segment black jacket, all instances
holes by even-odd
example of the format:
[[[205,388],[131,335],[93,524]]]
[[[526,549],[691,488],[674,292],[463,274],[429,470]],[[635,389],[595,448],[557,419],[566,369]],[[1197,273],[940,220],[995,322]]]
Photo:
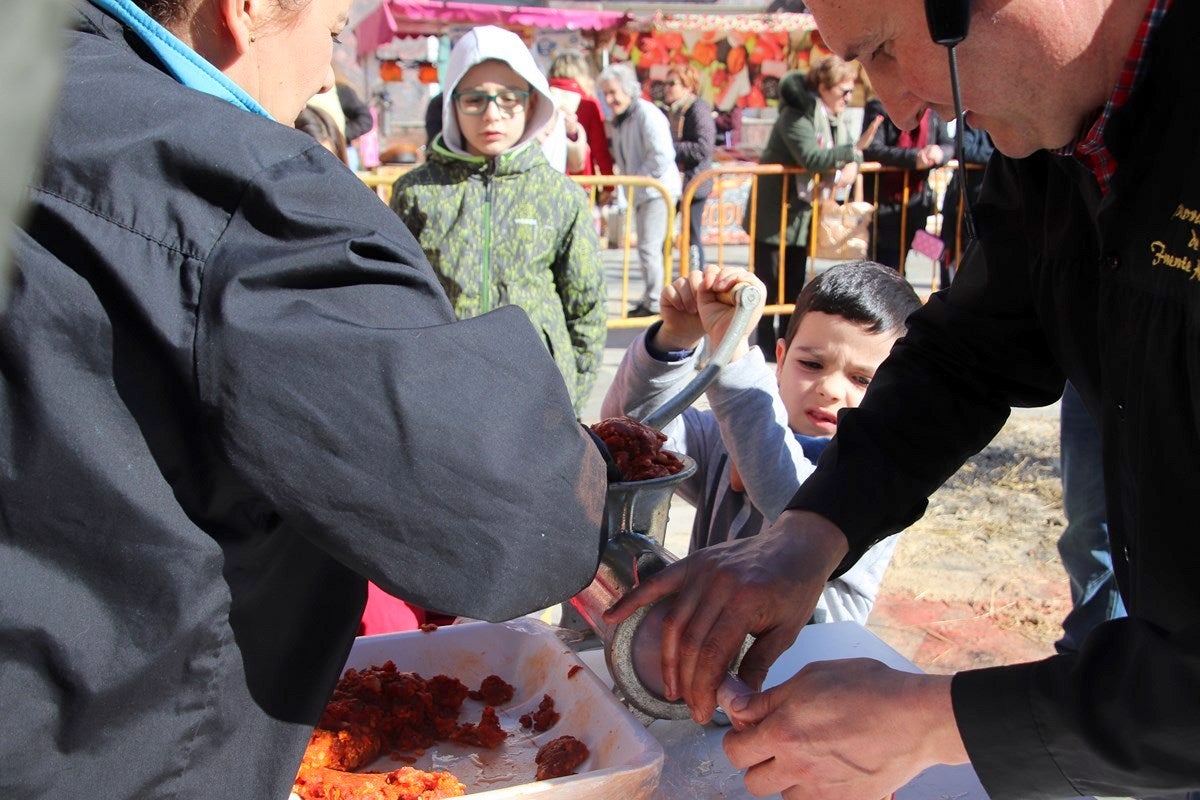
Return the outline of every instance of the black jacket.
[[[981,241],[964,254],[963,267],[950,290],[936,294],[910,321],[909,331],[876,375],[860,408],[846,413],[819,469],[803,486],[792,505],[815,510],[842,526],[856,554],[873,542],[907,526],[923,512],[926,498],[968,457],[987,444],[1004,423],[1011,406],[1048,405],[1062,394],[1065,374],[1077,388],[1102,431],[1108,518],[1115,570],[1130,617],[1098,626],[1077,655],[1057,656],[1035,663],[960,673],[953,682],[954,713],[974,765],[992,798],[1047,798],[1081,794],[1140,796],[1200,786],[1200,484],[1200,116],[1195,115],[1200,86],[1186,79],[1200,66],[1200,6],[1176,2],[1155,35],[1143,84],[1108,125],[1108,140],[1119,165],[1112,188],[1103,201],[1092,175],[1076,160],[1041,152],[1019,161],[997,156],[990,161],[976,214]]]
[[[460,324],[409,231],[382,202],[311,137],[176,83],[123,27],[84,2],[67,41],[65,85],[27,223],[15,235],[16,284],[0,325],[0,710],[10,733],[0,745],[0,797],[115,797],[286,797],[300,757],[358,627],[367,579],[426,608],[488,619],[508,618],[561,601],[589,583],[598,565],[606,484],[603,458],[579,425],[555,364],[522,310],[510,307]]]
[[[864,108],[864,125],[878,116],[885,117],[872,141],[863,152],[863,160],[910,171],[909,179],[910,207],[916,206],[930,213],[936,202],[936,195],[927,181],[929,170],[916,170],[917,148],[899,146],[901,131],[886,114],[879,99],[871,99]],[[898,207],[903,185],[903,172],[891,171],[867,176],[866,198],[885,208],[892,206]],[[937,144],[943,149],[943,165],[954,157],[954,143],[937,111],[929,111],[927,144]]]
[[[960,199],[961,195],[959,185],[965,171],[966,179],[966,192],[969,204],[972,209],[977,201],[984,177],[984,167],[990,159],[995,149],[987,132],[965,126],[963,141],[964,152],[963,159],[969,167],[956,169],[947,186],[943,202],[941,235],[946,247],[947,259],[955,259],[960,225],[965,228],[966,222],[959,218]],[[967,245],[964,237],[963,246]]]
[[[701,172],[712,168],[712,158],[716,140],[716,130],[712,107],[702,99],[695,97],[686,107],[676,110],[667,109],[676,156],[676,163],[681,173],[684,188]],[[694,194],[695,198],[706,198],[710,194],[712,181],[708,180],[699,186]]]

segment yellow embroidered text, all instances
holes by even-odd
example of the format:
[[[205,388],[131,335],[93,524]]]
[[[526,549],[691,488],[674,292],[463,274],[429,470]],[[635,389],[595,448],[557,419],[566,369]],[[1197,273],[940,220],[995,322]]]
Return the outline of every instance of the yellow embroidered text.
[[[1193,280],[1200,280],[1200,272],[1197,268],[1195,263],[1190,257],[1177,255],[1167,252],[1165,244],[1159,240],[1151,243],[1150,248],[1152,255],[1152,264],[1170,267],[1188,273]]]
[[[1195,223],[1200,223],[1200,210],[1189,208],[1180,203],[1172,216],[1173,219],[1178,219],[1186,222]]]

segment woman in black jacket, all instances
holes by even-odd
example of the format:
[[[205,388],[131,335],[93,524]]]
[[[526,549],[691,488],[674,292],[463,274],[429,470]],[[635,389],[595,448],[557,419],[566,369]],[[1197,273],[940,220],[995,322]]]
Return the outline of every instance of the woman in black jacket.
[[[904,173],[900,171],[880,172],[867,181],[867,197],[877,203],[873,260],[901,270],[917,230],[925,229],[929,216],[937,212],[937,196],[928,179],[930,170],[945,165],[953,156],[953,140],[946,131],[944,122],[931,108],[922,116],[917,129],[902,132],[887,116],[879,99],[871,99],[864,108],[864,122],[868,123],[877,117],[883,117],[883,122],[864,152],[864,160],[878,162],[887,167],[899,168],[908,172],[908,199],[906,209],[903,201]]]
[[[82,797],[102,780],[106,797],[200,798],[223,786],[243,797],[284,798],[357,632],[368,581],[423,607],[475,618],[506,620],[569,598],[591,581],[601,557],[606,461],[576,417],[560,372],[526,313],[511,307],[460,322],[409,229],[344,164],[292,124],[313,94],[331,85],[330,50],[346,24],[350,0],[231,4],[222,0],[71,0],[58,104],[11,252],[17,273],[0,326],[0,707],[22,733],[0,742],[0,797]]]
[[[967,202],[972,205],[979,195],[984,173],[983,167],[991,157],[995,149],[988,132],[964,126],[963,135],[964,152],[962,157],[965,163],[956,170],[947,187],[943,202],[941,236],[946,245],[942,260],[940,288],[949,287],[957,268],[957,262],[960,256],[959,247],[965,248],[968,243],[964,220],[960,218],[960,192],[959,183],[965,171]]]
[[[676,163],[681,173],[685,189],[696,175],[712,167],[712,157],[716,136],[716,130],[712,107],[697,96],[700,80],[699,71],[692,65],[674,66],[669,70],[664,93],[676,154]],[[712,183],[711,178],[696,188],[693,202],[687,210],[690,232],[689,269],[702,269],[705,265],[702,244],[702,220],[705,201],[709,195]]]

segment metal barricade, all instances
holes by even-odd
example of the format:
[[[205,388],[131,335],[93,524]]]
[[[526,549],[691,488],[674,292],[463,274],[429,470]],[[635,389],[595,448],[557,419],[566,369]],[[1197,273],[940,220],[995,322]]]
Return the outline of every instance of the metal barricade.
[[[608,328],[636,328],[648,326],[656,317],[629,317],[631,252],[634,227],[635,192],[640,189],[657,191],[663,196],[667,211],[667,223],[663,251],[664,286],[672,280],[675,243],[676,208],[667,189],[660,181],[645,176],[570,176],[574,182],[588,192],[591,208],[595,208],[600,190],[626,187],[627,200],[621,220],[622,232],[621,274],[619,295],[620,311],[609,315]],[[702,184],[711,179],[717,208],[722,218],[727,207],[722,196],[729,178],[749,177],[751,183],[745,210],[749,222],[746,267],[754,271],[759,176],[779,175],[782,181],[779,231],[786,230],[790,199],[795,180],[807,179],[808,173],[804,168],[774,164],[719,164],[698,174],[684,187],[678,208],[686,210],[695,199],[695,193]],[[911,191],[911,171],[868,162],[859,166],[862,175],[891,172],[902,172],[900,230],[900,253],[906,253],[907,209]],[[391,188],[398,175],[360,172],[358,177],[386,203],[390,200]],[[820,221],[820,203],[814,203],[809,235],[809,245],[805,270],[806,282],[815,276],[817,264],[813,243]],[[680,275],[686,275],[691,268],[690,225],[681,224],[678,237]],[[725,224],[718,225],[715,264],[725,267],[727,247],[734,247],[725,240]],[[955,261],[960,257],[963,245],[962,226],[963,209],[960,205],[956,219],[952,221],[957,227]],[[948,175],[957,169],[957,161],[953,161],[931,173],[931,180],[948,182]],[[795,309],[793,303],[776,303],[763,309],[765,314],[788,315]],[[778,297],[794,296],[801,288],[784,286],[785,271],[780,268]],[[869,257],[874,258],[878,239],[878,218],[873,214]],[[938,289],[939,274],[935,264],[931,278],[931,291]],[[866,199],[878,208],[878,184]],[[786,243],[780,236],[779,251],[780,264],[784,263]],[[814,179],[814,195],[819,191],[820,178],[818,174]],[[968,169],[982,169],[980,165],[968,165]],[[904,259],[898,268],[904,275]]]
[[[629,290],[631,244],[635,203],[635,193],[638,189],[658,191],[663,197],[667,212],[667,220],[663,251],[664,287],[672,281],[674,238],[676,208],[670,194],[664,184],[653,178],[642,176],[610,175],[570,176],[575,183],[588,190],[591,208],[596,208],[599,189],[622,187],[627,189],[625,209],[623,216],[622,265],[619,300],[621,310],[616,316],[609,314],[608,328],[630,328],[645,327],[654,321],[656,317],[628,317],[630,299]]]
[[[786,230],[790,201],[795,196],[790,187],[798,180],[807,180],[809,173],[805,168],[775,164],[719,164],[696,175],[684,188],[679,208],[686,210],[695,199],[695,192],[704,183],[712,179],[713,191],[720,216],[724,218],[723,203],[724,180],[732,176],[749,176],[751,183],[745,216],[749,220],[747,269],[754,270],[759,178],[764,175],[780,175],[782,180],[779,231]],[[898,172],[903,175],[900,200],[899,253],[907,253],[908,204],[912,190],[912,170],[884,166],[875,162],[865,162],[858,167],[861,176]],[[814,243],[820,223],[820,203],[813,203],[805,270],[806,282],[814,277],[817,265]],[[691,246],[689,225],[680,229],[680,274],[687,274],[690,268]],[[949,177],[957,168],[957,162],[953,160],[931,173],[930,181],[949,182]],[[719,225],[716,244],[716,266],[726,266],[724,225]],[[877,215],[872,215],[869,258],[875,258],[879,236]],[[778,303],[764,308],[765,314],[788,315],[795,309],[793,303]],[[784,286],[785,272],[781,267],[777,297],[785,298],[798,292],[800,287]],[[878,182],[873,180],[874,190],[866,199],[878,210]],[[931,278],[931,291],[938,288],[939,274],[935,263]],[[786,243],[781,235],[778,247],[780,263],[784,263]],[[820,193],[820,176],[814,174],[814,196]],[[961,229],[962,210],[960,206],[955,224]],[[956,254],[961,253],[962,240],[961,233],[957,239]],[[898,269],[904,275],[905,265],[902,259]],[[938,189],[939,198],[944,189]]]

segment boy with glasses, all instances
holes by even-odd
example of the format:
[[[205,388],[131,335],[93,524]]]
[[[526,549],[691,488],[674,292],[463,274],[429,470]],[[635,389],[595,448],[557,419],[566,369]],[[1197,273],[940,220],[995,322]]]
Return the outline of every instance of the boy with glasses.
[[[453,48],[448,68],[442,132],[433,141],[425,164],[401,177],[394,185],[391,206],[412,231],[435,269],[460,319],[477,316],[505,304],[524,308],[553,354],[579,413],[596,378],[606,331],[605,287],[599,245],[584,192],[548,163],[536,138],[556,114],[548,83],[518,35],[493,26],[472,28]]]
[[[585,193],[547,161],[537,137],[557,113],[547,82],[518,35],[493,26],[473,28],[454,45],[448,65],[441,133],[432,141],[424,164],[401,177],[394,186],[390,205],[416,237],[460,319],[479,316],[507,304],[524,309],[557,363],[578,415],[586,402],[597,375],[606,333],[606,293],[600,247]],[[388,610],[389,598],[372,593],[363,622],[364,634],[418,626],[423,620],[423,612],[402,607]]]

